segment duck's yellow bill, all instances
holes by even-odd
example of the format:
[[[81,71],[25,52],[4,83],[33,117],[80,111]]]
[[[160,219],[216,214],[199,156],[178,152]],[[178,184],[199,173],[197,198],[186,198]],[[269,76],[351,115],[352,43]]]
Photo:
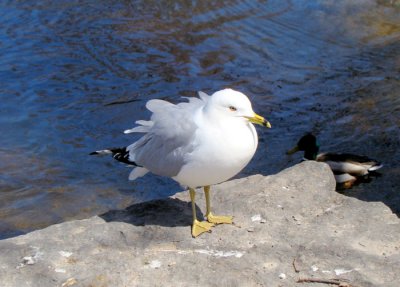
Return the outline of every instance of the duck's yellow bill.
[[[298,146],[295,146],[295,147],[287,151],[286,154],[289,155],[293,154],[299,151],[300,150]]]

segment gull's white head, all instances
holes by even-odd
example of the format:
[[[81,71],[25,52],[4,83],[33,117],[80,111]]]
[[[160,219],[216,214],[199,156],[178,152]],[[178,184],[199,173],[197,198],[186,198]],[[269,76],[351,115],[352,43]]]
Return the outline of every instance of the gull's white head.
[[[207,104],[206,108],[209,112],[218,114],[219,116],[230,117],[243,120],[262,125],[269,128],[271,127],[270,123],[262,117],[258,115],[253,111],[251,103],[247,96],[240,92],[230,89],[225,89],[216,92],[211,96]]]

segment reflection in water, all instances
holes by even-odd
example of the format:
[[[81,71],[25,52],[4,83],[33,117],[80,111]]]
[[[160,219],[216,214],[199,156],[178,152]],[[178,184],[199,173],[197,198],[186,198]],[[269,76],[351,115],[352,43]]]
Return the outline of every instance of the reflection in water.
[[[0,5],[0,70],[2,99],[0,118],[0,237],[7,237],[73,218],[82,218],[152,198],[165,196],[181,190],[173,181],[164,178],[148,176],[131,184],[127,181],[128,169],[108,160],[98,161],[87,156],[88,151],[114,143],[125,145],[136,138],[122,134],[123,130],[132,126],[134,121],[149,116],[143,105],[149,98],[161,98],[177,102],[181,96],[194,96],[197,89],[211,93],[224,87],[230,87],[243,91],[251,97],[255,110],[269,118],[274,128],[260,133],[259,149],[253,161],[239,176],[257,173],[271,174],[296,163],[300,159],[287,157],[283,153],[307,130],[317,133],[323,146],[330,150],[354,152],[381,159],[385,164],[382,177],[370,183],[354,187],[348,194],[366,200],[383,200],[395,213],[400,214],[400,201],[396,189],[399,185],[399,140],[398,136],[400,100],[398,94],[400,79],[400,5],[398,1],[372,0],[338,1],[121,1],[116,4],[80,1],[43,1],[3,1]]]

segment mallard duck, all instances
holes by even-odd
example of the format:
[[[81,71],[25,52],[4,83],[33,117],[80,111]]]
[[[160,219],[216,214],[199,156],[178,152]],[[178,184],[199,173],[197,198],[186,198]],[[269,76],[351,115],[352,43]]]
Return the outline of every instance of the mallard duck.
[[[366,156],[362,156],[348,153],[319,153],[319,144],[316,137],[309,132],[300,139],[295,147],[287,152],[287,154],[292,154],[298,151],[304,151],[303,160],[314,160],[327,163],[334,173],[337,184],[342,185],[341,187],[348,188],[352,186],[357,181],[361,181],[367,179],[369,174],[379,169],[383,166],[381,163]]]

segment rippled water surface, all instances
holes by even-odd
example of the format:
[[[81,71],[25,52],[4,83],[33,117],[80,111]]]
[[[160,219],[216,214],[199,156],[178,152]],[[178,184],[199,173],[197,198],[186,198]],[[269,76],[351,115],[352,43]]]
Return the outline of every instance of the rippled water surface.
[[[124,146],[136,138],[122,133],[124,129],[132,127],[135,121],[150,116],[143,106],[150,98],[161,98],[176,102],[183,96],[195,96],[198,89],[210,93],[225,87],[231,87],[249,94],[256,112],[265,116],[273,125],[272,130],[258,129],[260,142],[255,158],[238,177],[259,173],[267,175],[275,173],[298,162],[301,154],[289,157],[284,154],[307,130],[318,134],[323,151],[343,151],[369,155],[384,162],[383,176],[349,190],[344,194],[368,201],[381,201],[400,215],[399,125],[400,119],[400,2],[387,0],[326,1],[57,1],[1,1],[0,9],[0,238],[6,238],[70,219],[82,218],[127,206],[136,202],[170,195],[182,189],[172,180],[151,175],[132,182],[127,181],[129,169],[108,158],[88,157],[89,151],[110,146]]]

